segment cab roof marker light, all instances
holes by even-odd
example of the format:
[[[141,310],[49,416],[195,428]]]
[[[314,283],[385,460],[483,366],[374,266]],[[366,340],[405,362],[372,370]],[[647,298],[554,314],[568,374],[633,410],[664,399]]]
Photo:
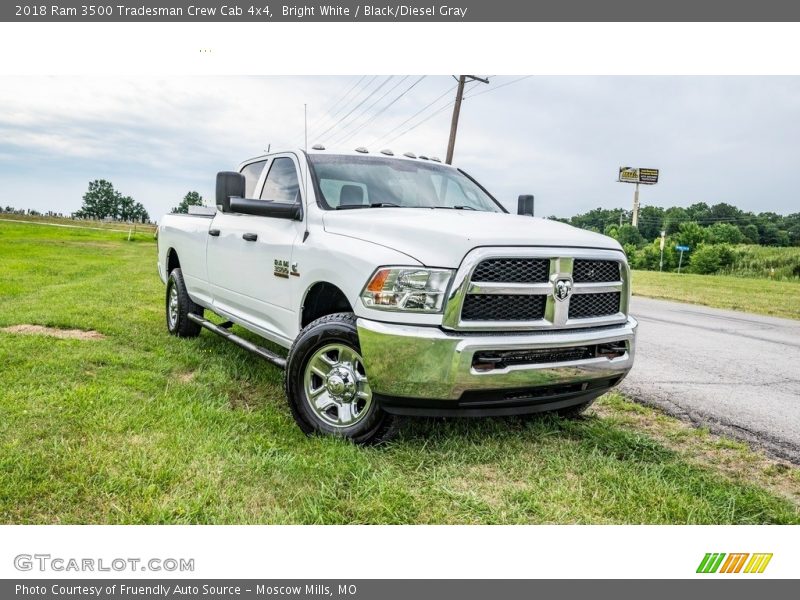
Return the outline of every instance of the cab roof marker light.
[[[433,162],[441,163],[441,159],[439,157],[433,156],[429,158],[431,159],[429,160],[435,161]]]
[[[381,153],[388,156],[394,156],[394,154],[392,150],[390,149],[383,149],[379,151]]]
[[[419,155],[419,158],[423,160],[429,160],[427,156],[423,155]]]
[[[313,150],[324,150],[326,149],[325,146],[319,143],[315,144],[312,147]]]
[[[355,151],[359,153],[365,154],[369,152],[367,148],[362,146],[355,148]]]
[[[407,152],[402,155],[408,158],[416,159],[417,158],[415,154],[411,152]]]

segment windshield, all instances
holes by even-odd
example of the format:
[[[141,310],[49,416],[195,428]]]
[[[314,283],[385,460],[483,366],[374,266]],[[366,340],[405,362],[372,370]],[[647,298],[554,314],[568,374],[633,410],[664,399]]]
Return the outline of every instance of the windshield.
[[[309,157],[318,188],[322,195],[321,206],[327,209],[348,209],[378,207],[444,208],[493,212],[504,212],[500,205],[477,184],[458,170],[433,163],[383,157],[314,154]]]

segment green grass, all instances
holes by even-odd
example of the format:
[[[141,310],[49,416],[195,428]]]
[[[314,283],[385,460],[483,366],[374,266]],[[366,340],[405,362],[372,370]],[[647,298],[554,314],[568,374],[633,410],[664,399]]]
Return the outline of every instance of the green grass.
[[[49,216],[38,216],[9,213],[0,213],[0,221],[32,221],[60,225],[67,225],[71,227],[97,228],[107,230],[117,230],[126,232],[132,228],[136,229],[137,233],[150,233],[151,235],[155,232],[156,226],[151,224],[133,224],[116,221],[92,220],[80,220],[63,217]]]
[[[726,471],[700,453],[685,452],[697,435],[673,445],[628,417],[656,413],[611,394],[592,417],[573,423],[556,419],[416,420],[406,423],[396,441],[383,448],[360,448],[338,439],[305,437],[292,421],[281,387],[282,373],[209,333],[192,340],[175,339],[166,333],[163,321],[163,287],[155,272],[156,248],[149,234],[127,242],[125,234],[1,222],[0,227],[0,327],[22,324],[97,330],[107,336],[100,340],[57,339],[43,335],[0,334],[0,523],[798,523],[799,477],[770,463],[776,472],[762,482],[737,471],[738,457]],[[748,449],[714,447],[709,452],[747,454]],[[783,488],[769,487],[776,478]]]
[[[744,277],[749,277],[782,280],[798,282],[800,278],[800,247],[775,247],[755,245],[738,245],[732,247],[733,256],[731,265],[722,269],[722,274]]]
[[[776,281],[719,275],[702,275],[683,273],[664,273],[637,270],[632,273],[632,290],[634,295],[698,304],[714,307],[796,319],[800,319],[800,282],[790,281]]]

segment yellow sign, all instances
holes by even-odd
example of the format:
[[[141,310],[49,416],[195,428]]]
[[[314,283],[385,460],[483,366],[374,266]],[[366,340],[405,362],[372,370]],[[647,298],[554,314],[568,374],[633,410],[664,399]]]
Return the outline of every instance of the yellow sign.
[[[632,168],[626,167],[620,167],[619,172],[619,177],[618,181],[620,182],[639,183],[639,169]]]

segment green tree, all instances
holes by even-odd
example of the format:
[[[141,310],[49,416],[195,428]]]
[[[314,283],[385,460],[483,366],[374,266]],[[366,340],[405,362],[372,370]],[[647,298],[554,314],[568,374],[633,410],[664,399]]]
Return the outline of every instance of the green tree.
[[[671,235],[677,232],[680,225],[682,223],[689,220],[689,216],[685,208],[679,207],[671,207],[666,209],[664,215],[664,225],[667,235]]]
[[[693,204],[686,209],[686,212],[689,220],[696,221],[708,220],[711,216],[711,208],[704,202],[703,202]]]
[[[638,228],[643,238],[649,241],[659,237],[665,222],[665,212],[663,208],[654,206],[645,206],[640,210],[639,217]]]
[[[693,250],[697,248],[705,239],[705,230],[696,222],[691,221],[682,223],[681,223],[678,229],[677,240],[678,244],[688,246]]]
[[[75,213],[78,218],[103,219],[108,217],[117,218],[120,194],[115,190],[111,182],[103,179],[91,181],[89,184],[88,190],[83,197],[83,204],[80,210]]]
[[[710,226],[706,232],[707,240],[711,243],[719,243],[738,244],[743,243],[746,239],[739,227],[730,223],[725,223],[717,222]]]
[[[711,274],[716,273],[733,263],[734,254],[730,246],[723,244],[712,245],[708,244],[701,244],[691,256],[691,264],[690,268],[691,272],[702,274]]]
[[[172,209],[171,213],[188,213],[189,209],[189,206],[203,206],[203,197],[196,191],[189,191],[184,197],[180,204]]]
[[[624,246],[632,245],[636,247],[639,247],[645,244],[641,234],[637,228],[629,224],[624,224],[618,228],[616,239]]]
[[[760,238],[758,227],[755,224],[751,223],[746,225],[740,229],[744,237],[746,242],[752,244],[759,244]]]

